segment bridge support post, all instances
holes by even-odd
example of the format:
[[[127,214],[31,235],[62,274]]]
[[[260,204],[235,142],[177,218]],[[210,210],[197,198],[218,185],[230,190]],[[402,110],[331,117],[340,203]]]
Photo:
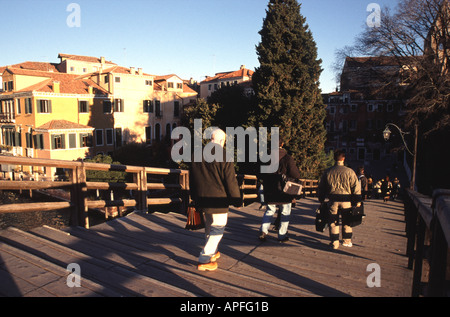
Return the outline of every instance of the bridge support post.
[[[70,224],[76,226],[81,226],[89,229],[89,222],[87,206],[87,196],[86,171],[83,163],[81,163],[81,166],[78,166],[72,169],[72,176],[71,203],[73,206],[70,220]]]

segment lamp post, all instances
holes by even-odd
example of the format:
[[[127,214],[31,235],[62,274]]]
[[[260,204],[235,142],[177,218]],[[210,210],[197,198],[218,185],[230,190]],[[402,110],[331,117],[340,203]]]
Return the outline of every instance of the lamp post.
[[[401,130],[398,126],[392,123],[387,123],[384,131],[383,132],[383,136],[386,141],[389,140],[391,133],[389,126],[392,126],[398,129],[402,138],[402,140],[405,146],[407,151],[413,156],[413,166],[411,180],[410,189],[413,190],[415,189],[416,167],[417,161],[417,155],[418,133],[418,126],[419,125],[415,124],[415,133],[414,148],[414,152],[411,152],[404,138],[405,135],[410,134],[409,132],[405,132]]]

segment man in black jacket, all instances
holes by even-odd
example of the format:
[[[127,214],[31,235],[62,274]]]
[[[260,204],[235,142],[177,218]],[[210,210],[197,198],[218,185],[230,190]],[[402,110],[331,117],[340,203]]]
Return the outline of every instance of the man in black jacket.
[[[300,173],[293,158],[281,147],[285,144],[280,139],[279,162],[278,172],[271,174],[262,174],[261,177],[263,181],[264,191],[264,197],[267,204],[267,208],[262,220],[262,224],[260,228],[259,239],[265,242],[272,219],[278,205],[280,209],[281,217],[280,225],[278,231],[278,241],[285,242],[289,240],[287,234],[291,211],[293,197],[284,193],[280,187],[280,179],[282,174],[286,175],[289,180],[296,180],[301,177]]]
[[[218,250],[218,246],[223,236],[228,217],[228,210],[230,205],[237,207],[242,206],[242,200],[233,162],[226,162],[226,154],[224,148],[226,136],[223,130],[217,129],[212,132],[211,143],[214,160],[206,159],[203,154],[201,162],[192,161],[190,173],[190,183],[191,195],[197,209],[203,213],[205,221],[205,233],[206,243],[200,254],[199,259],[198,270],[205,271],[211,271],[216,270],[218,266],[216,261],[220,256]]]

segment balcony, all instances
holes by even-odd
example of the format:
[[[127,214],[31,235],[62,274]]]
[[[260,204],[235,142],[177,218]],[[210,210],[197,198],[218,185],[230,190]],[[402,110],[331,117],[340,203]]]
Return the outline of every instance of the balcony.
[[[11,112],[6,112],[8,113],[0,113],[0,123],[14,123],[15,121],[15,114]]]

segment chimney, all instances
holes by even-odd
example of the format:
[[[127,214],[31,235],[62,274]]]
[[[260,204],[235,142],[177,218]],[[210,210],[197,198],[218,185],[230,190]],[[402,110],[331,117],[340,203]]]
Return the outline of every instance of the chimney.
[[[131,75],[135,75],[136,71],[135,72],[135,67],[130,67],[130,73]]]
[[[243,69],[245,69],[245,65],[241,65],[240,67],[241,71]]]
[[[93,94],[93,87],[92,86],[88,86],[88,94],[91,95]]]
[[[102,55],[102,57],[100,57],[100,61],[102,65],[103,64],[105,63],[105,59]]]
[[[54,93],[58,93],[59,95],[60,91],[60,82],[58,81],[53,81],[53,91]]]
[[[138,68],[138,73],[139,75],[143,75],[143,71],[142,68]]]

